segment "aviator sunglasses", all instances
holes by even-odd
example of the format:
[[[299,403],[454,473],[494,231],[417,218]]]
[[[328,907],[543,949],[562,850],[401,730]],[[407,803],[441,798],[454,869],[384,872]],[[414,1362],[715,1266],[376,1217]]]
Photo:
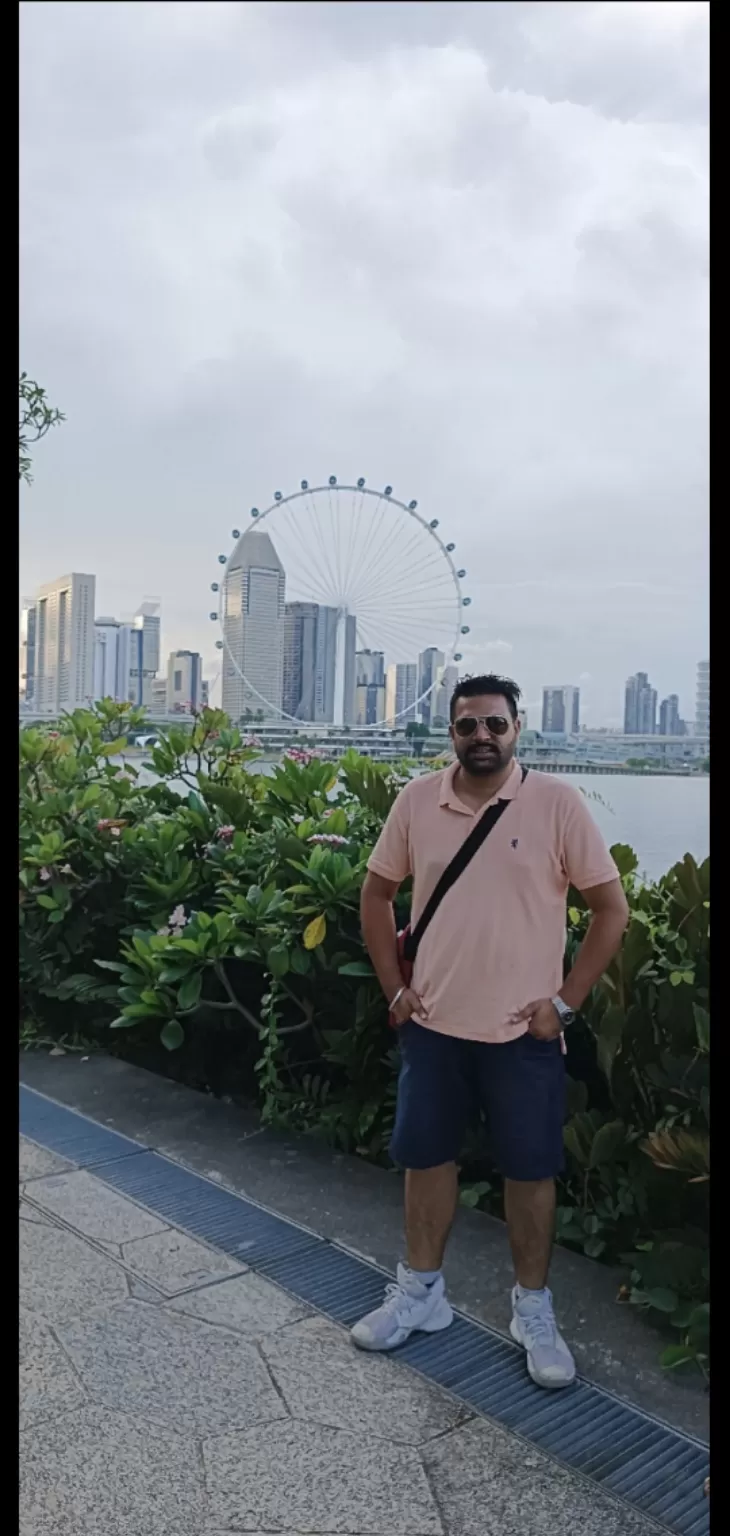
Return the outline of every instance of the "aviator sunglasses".
[[[466,738],[476,733],[479,725],[483,725],[492,735],[500,737],[506,734],[509,729],[510,722],[504,715],[491,715],[487,716],[461,716],[453,721],[453,727],[455,734],[462,738]]]

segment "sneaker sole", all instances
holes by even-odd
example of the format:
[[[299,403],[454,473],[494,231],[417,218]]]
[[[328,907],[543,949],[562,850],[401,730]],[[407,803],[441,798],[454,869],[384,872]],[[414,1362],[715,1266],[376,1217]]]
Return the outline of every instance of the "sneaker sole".
[[[367,1352],[392,1352],[403,1345],[415,1334],[421,1332],[429,1334],[442,1331],[449,1327],[453,1321],[454,1316],[453,1311],[449,1303],[444,1300],[433,1316],[428,1322],[421,1326],[409,1329],[405,1336],[392,1343],[375,1341],[371,1342],[365,1341],[357,1337],[354,1328],[350,1334],[351,1340],[356,1347]]]
[[[560,1381],[542,1379],[535,1370],[533,1362],[521,1336],[520,1330],[515,1318],[513,1318],[510,1325],[510,1333],[513,1340],[521,1346],[525,1352],[528,1372],[534,1383],[544,1390],[561,1391],[575,1384],[577,1373],[575,1369],[571,1378]]]

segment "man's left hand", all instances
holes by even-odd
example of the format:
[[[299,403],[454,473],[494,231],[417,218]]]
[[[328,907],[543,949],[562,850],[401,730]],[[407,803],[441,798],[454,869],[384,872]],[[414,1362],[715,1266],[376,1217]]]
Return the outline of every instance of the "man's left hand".
[[[527,1023],[529,1031],[535,1038],[548,1041],[559,1037],[562,1030],[561,1020],[550,998],[543,998],[530,1003],[511,1016],[508,1021],[514,1028]]]

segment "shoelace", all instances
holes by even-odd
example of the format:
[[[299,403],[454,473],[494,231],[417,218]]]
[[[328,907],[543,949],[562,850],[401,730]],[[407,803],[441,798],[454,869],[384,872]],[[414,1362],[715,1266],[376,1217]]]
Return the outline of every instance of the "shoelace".
[[[413,1295],[406,1290],[397,1282],[390,1282],[385,1289],[385,1300],[382,1308],[390,1313],[395,1312],[405,1305],[406,1309],[410,1310],[421,1298]]]
[[[557,1340],[557,1327],[552,1312],[541,1311],[532,1313],[520,1313],[520,1318],[524,1331],[532,1344],[555,1347]]]

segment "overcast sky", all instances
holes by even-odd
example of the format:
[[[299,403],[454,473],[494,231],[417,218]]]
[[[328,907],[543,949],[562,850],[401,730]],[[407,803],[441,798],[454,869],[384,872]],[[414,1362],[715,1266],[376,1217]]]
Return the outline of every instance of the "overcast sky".
[[[368,476],[440,518],[470,575],[473,670],[494,666],[515,676],[535,708],[542,685],[580,682],[588,724],[620,724],[625,677],[640,668],[692,718],[696,664],[707,652],[707,5],[702,3],[225,3],[33,3],[21,5],[21,363],[69,418],[37,448],[34,485],[21,493],[21,591],[73,569],[96,573],[98,613],[130,614],[144,595],[161,598],[164,648],[197,647],[215,668],[214,629],[207,619],[217,555],[248,508],[309,478]]]

